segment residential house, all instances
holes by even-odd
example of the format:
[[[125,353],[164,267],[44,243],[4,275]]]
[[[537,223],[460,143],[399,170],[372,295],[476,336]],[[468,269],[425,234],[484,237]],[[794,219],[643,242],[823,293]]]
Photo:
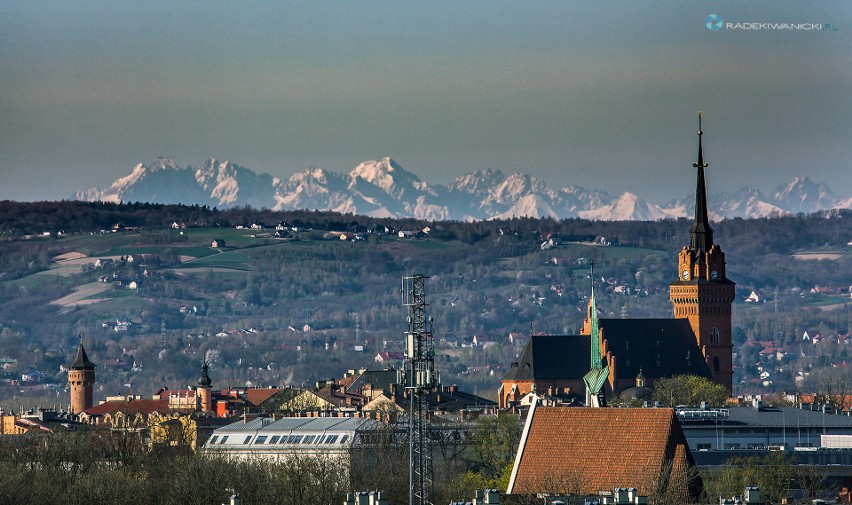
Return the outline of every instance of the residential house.
[[[110,258],[100,258],[95,261],[95,268],[104,268],[114,263],[114,260]]]
[[[753,290],[745,299],[744,302],[747,303],[758,303],[763,301],[763,298],[761,293]]]
[[[21,381],[26,382],[40,383],[44,381],[45,377],[44,373],[38,370],[29,370],[29,371],[21,375]]]
[[[518,332],[511,332],[508,337],[510,344],[517,346],[521,346],[526,343],[528,338],[525,334]]]
[[[384,363],[399,362],[405,359],[404,353],[397,351],[382,351],[378,352],[374,359],[378,363]]]
[[[487,346],[493,346],[497,344],[489,337],[485,335],[473,335],[471,342],[471,347],[480,347],[484,348]]]

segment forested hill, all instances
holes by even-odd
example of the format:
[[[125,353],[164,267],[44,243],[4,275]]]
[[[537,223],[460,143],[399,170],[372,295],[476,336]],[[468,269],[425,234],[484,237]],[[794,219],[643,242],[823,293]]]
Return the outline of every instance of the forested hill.
[[[527,218],[466,222],[376,218],[324,211],[274,211],[241,207],[222,210],[205,206],[167,205],[144,203],[117,204],[113,203],[69,201],[49,202],[24,202],[0,201],[0,235],[13,238],[24,235],[89,233],[112,229],[115,225],[152,230],[167,228],[174,222],[191,228],[234,227],[259,222],[271,226],[282,223],[303,228],[334,231],[365,231],[387,226],[399,230],[415,229],[431,226],[434,238],[474,243],[502,229],[529,236],[556,234],[563,240],[591,240],[602,237],[614,243],[667,250],[673,244],[688,244],[688,219],[648,222],[626,221],[617,222],[576,219]],[[831,210],[812,214],[750,219],[736,218],[715,223],[716,238],[727,252],[744,245],[748,254],[784,254],[818,246],[845,246],[852,238],[852,210]]]
[[[179,387],[197,380],[199,361],[209,359],[216,384],[297,385],[342,375],[350,368],[395,366],[373,360],[380,351],[401,351],[406,316],[399,300],[399,277],[415,273],[429,275],[427,295],[434,321],[442,380],[490,397],[530,331],[558,334],[576,333],[581,324],[589,288],[589,261],[594,261],[602,317],[671,317],[667,284],[676,278],[676,255],[689,241],[690,221],[596,222],[581,220],[519,219],[472,222],[392,220],[314,211],[278,212],[240,208],[221,210],[195,206],[66,202],[0,203],[0,361],[0,400],[21,392],[11,384],[32,369],[45,374],[40,383],[25,391],[62,402],[64,379],[59,369],[70,360],[79,334],[84,334],[91,359],[99,364],[97,397],[130,392],[146,395],[163,384]],[[852,316],[849,291],[852,278],[852,211],[808,215],[714,222],[715,240],[726,253],[728,276],[738,284],[734,308],[734,337],[738,391],[792,389],[797,374],[819,366],[829,366],[846,360],[846,346],[801,347],[803,331],[834,337],[848,333]],[[758,379],[759,352],[768,348],[778,356],[770,379]],[[488,345],[470,348],[473,337]],[[753,290],[759,301],[745,302]]]

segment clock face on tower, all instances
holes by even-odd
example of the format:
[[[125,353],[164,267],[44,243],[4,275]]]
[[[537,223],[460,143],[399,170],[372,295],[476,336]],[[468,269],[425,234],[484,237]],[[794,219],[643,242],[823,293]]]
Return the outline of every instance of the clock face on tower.
[[[689,271],[687,270],[683,270],[682,272],[682,276],[683,280],[689,280]]]
[[[711,279],[715,280],[718,279],[719,274],[718,273],[716,270],[712,270],[710,274]]]

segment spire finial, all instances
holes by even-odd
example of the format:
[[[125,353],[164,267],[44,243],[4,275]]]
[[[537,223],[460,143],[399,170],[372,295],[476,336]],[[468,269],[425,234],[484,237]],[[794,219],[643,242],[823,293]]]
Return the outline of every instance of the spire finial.
[[[702,169],[710,166],[703,160],[703,151],[702,140],[703,132],[701,124],[702,122],[702,112],[700,109],[698,113],[699,126],[697,134],[698,134],[699,138],[698,160],[697,163],[693,164],[693,167]]]

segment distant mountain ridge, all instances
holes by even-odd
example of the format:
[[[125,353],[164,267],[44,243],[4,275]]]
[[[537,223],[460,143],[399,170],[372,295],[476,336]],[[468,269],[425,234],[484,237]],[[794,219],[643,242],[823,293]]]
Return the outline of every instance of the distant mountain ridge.
[[[447,185],[431,185],[389,158],[361,163],[346,175],[312,167],[282,180],[212,157],[197,168],[179,166],[170,159],[161,157],[148,165],[139,163],[125,176],[103,189],[94,188],[78,191],[72,198],[85,201],[172,203],[195,204],[223,208],[243,205],[276,210],[317,209],[379,217],[412,218],[428,220],[470,220],[524,217],[581,218],[595,220],[654,220],[689,216],[692,212],[693,196],[658,204],[647,202],[631,191],[614,196],[604,192],[571,185],[556,189],[535,177],[517,172],[506,175],[499,170],[483,169],[460,176]],[[716,193],[708,196],[713,218],[755,217],[852,207],[852,198],[841,198],[823,183],[797,177],[768,196],[753,188],[743,188],[733,193]]]

